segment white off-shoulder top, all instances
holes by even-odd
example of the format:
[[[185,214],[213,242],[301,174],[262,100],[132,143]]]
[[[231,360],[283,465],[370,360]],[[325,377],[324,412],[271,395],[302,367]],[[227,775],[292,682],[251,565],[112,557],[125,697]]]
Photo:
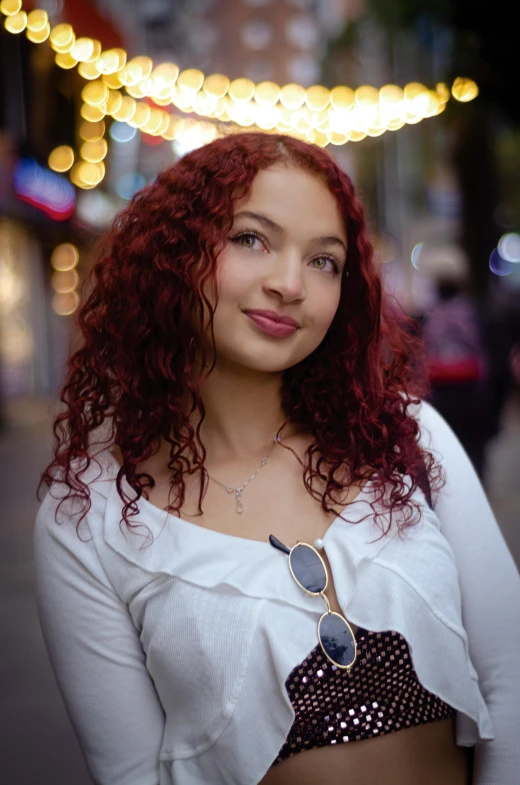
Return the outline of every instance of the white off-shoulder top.
[[[323,605],[300,589],[290,575],[286,556],[267,543],[220,533],[176,517],[141,499],[138,519],[153,531],[155,542],[142,550],[144,539],[121,526],[122,504],[114,481],[119,466],[107,450],[87,470],[92,506],[77,535],[74,503],[63,505],[56,524],[54,512],[65,487],[55,483],[41,505],[35,525],[35,579],[41,625],[56,677],[94,782],[100,785],[256,785],[276,758],[292,724],[295,715],[284,685],[289,674],[317,644],[317,624]],[[423,441],[442,462],[447,480],[430,509],[419,489],[415,497],[422,507],[422,521],[399,536],[396,532],[381,538],[368,505],[375,497],[370,482],[344,513],[348,523],[337,516],[323,539],[340,605],[349,621],[372,632],[394,630],[405,636],[420,684],[457,710],[457,744],[476,746],[474,785],[517,785],[520,780],[520,587],[519,575],[472,466],[452,431],[432,407],[423,403],[417,410]]]

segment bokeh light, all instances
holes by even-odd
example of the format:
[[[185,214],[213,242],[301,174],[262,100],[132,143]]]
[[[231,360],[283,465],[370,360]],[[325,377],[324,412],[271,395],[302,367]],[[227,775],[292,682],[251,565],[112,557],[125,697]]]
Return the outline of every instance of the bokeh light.
[[[467,78],[459,77],[454,80],[451,91],[454,98],[460,102],[468,102],[477,97],[479,91],[477,84],[472,80]]]
[[[402,87],[390,83],[380,88],[363,84],[355,90],[344,84],[329,89],[319,83],[306,87],[295,82],[282,86],[270,81],[255,82],[242,76],[231,81],[225,74],[206,74],[195,67],[181,71],[175,62],[162,62],[155,67],[150,56],[138,55],[127,61],[127,52],[121,48],[103,50],[100,41],[86,36],[77,37],[74,28],[65,21],[50,28],[47,11],[35,8],[26,15],[19,0],[0,0],[0,9],[6,16],[4,24],[10,32],[19,33],[26,29],[28,38],[35,43],[41,43],[48,38],[58,65],[65,69],[75,69],[88,82],[83,91],[82,117],[92,123],[102,120],[107,114],[119,122],[125,122],[140,129],[150,144],[154,136],[173,140],[169,114],[156,108],[172,104],[185,114],[191,113],[245,128],[255,126],[260,129],[292,134],[324,146],[328,144],[340,145],[398,130],[406,124],[415,124],[441,113],[452,96],[458,101],[467,102],[478,96],[478,85],[468,77],[455,78],[451,90],[441,81],[432,90],[418,82],[411,82]],[[153,98],[155,109],[135,102],[146,98]]]
[[[76,246],[70,243],[63,243],[55,247],[51,255],[51,266],[57,271],[66,271],[71,270],[78,264],[79,258],[79,253]]]
[[[138,191],[146,184],[146,180],[141,174],[135,173],[130,173],[121,177],[116,184],[116,192],[119,197],[125,200],[130,200],[134,195]]]
[[[520,263],[520,234],[516,233],[506,233],[500,239],[497,248],[498,248],[498,252],[502,259],[511,263]]]
[[[19,11],[12,15],[6,17],[4,25],[7,31],[14,34],[18,34],[24,31],[26,27],[27,21],[27,14],[23,11]]]
[[[51,281],[51,285],[54,291],[60,293],[65,293],[73,291],[77,286],[79,282],[79,277],[77,272],[74,268],[66,271],[56,271],[52,274]]]
[[[490,256],[489,262],[489,266],[492,272],[496,275],[500,277],[504,277],[511,274],[513,270],[513,265],[509,262],[502,258],[497,248],[495,248]]]
[[[20,10],[22,6],[21,0],[2,0],[0,3],[0,10],[4,15],[9,16],[16,15]]]
[[[419,262],[420,256],[424,246],[424,242],[420,242],[415,245],[411,253],[411,261],[412,265],[415,269],[419,271]]]
[[[109,134],[114,141],[121,143],[125,143],[130,141],[137,135],[137,129],[124,122],[116,121],[111,123]]]
[[[79,304],[79,294],[75,291],[69,291],[71,292],[62,293],[56,292],[52,299],[52,306],[53,310],[57,315],[64,316],[73,315]]]
[[[55,148],[50,154],[48,160],[49,168],[57,172],[64,172],[69,170],[72,166],[74,162],[74,152],[71,146],[63,145]]]

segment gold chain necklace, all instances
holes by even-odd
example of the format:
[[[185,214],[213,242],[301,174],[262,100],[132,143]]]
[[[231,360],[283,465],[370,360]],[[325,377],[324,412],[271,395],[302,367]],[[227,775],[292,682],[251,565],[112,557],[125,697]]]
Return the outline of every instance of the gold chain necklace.
[[[237,503],[236,512],[240,514],[243,512],[242,497],[242,493],[245,488],[267,462],[276,443],[280,442],[280,437],[276,436],[273,440],[273,443],[268,452],[257,469],[244,484],[236,487],[224,484],[209,475],[208,476],[211,480],[227,490],[228,493],[236,493],[236,499]]]

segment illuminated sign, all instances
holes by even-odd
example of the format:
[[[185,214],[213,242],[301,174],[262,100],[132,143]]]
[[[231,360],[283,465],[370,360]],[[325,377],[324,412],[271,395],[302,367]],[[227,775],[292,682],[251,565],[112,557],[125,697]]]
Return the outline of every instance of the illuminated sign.
[[[52,219],[58,221],[65,220],[71,217],[74,211],[75,203],[75,189],[68,179],[39,164],[33,158],[23,158],[16,164],[14,174],[14,186],[15,192],[19,199],[41,210]]]

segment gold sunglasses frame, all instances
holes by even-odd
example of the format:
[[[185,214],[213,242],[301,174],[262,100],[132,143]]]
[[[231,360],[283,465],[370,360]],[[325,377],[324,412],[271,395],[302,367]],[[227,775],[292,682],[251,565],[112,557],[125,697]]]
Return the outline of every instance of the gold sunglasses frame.
[[[349,674],[357,659],[357,642],[356,637],[347,619],[341,614],[331,610],[329,601],[325,593],[329,583],[329,574],[327,566],[322,557],[315,547],[305,542],[298,541],[290,550],[288,556],[289,567],[292,577],[300,588],[308,594],[312,596],[321,596],[327,606],[327,610],[320,618],[318,624],[318,638],[322,651],[330,662],[338,668],[345,670]],[[329,615],[334,615],[338,617],[345,623],[351,634],[354,642],[354,656],[352,662],[348,665],[342,665],[332,659],[327,653],[323,645],[320,630],[321,624],[324,618]],[[319,559],[324,569],[326,582],[324,588],[319,592],[313,592],[308,590],[300,583],[293,570],[291,562],[291,557],[294,550],[299,546],[303,546],[308,548],[314,552]]]

